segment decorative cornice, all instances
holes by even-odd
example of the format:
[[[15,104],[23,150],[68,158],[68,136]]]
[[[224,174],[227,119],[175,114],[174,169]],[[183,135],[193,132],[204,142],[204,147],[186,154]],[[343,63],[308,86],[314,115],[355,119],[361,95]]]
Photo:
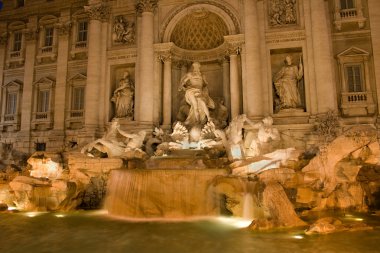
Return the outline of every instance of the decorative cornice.
[[[61,22],[56,24],[55,23],[55,27],[58,33],[58,35],[68,35],[70,31],[72,25],[71,22],[67,22],[63,23]]]
[[[140,13],[147,12],[154,12],[157,7],[158,0],[138,0],[138,3],[136,5],[136,9],[137,13],[142,14]]]
[[[97,4],[86,6],[84,6],[84,8],[90,19],[95,20],[106,21],[109,19],[110,15],[110,9],[109,5],[106,4],[102,2]]]

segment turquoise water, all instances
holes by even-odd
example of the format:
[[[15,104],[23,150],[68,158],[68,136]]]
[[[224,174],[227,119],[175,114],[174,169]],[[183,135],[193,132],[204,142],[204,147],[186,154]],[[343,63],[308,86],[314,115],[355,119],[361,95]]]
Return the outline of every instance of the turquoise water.
[[[334,253],[339,252],[352,253],[380,252],[380,217],[364,217],[365,222],[375,227],[373,231],[351,232],[345,232],[333,234],[306,236],[302,230],[285,230],[274,232],[255,232],[244,229],[239,229],[226,223],[215,220],[204,220],[181,222],[136,222],[113,219],[106,215],[89,212],[77,212],[68,214],[52,213],[0,213],[0,252],[15,252],[32,253],[63,252],[67,253],[76,252],[94,252],[159,253],[248,253],[263,252],[267,253],[276,252]]]

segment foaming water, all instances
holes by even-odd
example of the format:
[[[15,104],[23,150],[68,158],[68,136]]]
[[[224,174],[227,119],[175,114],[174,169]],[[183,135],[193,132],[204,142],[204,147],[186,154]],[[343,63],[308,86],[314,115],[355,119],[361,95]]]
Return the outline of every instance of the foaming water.
[[[40,213],[33,217],[29,217],[23,213],[0,213],[0,249],[4,252],[18,253],[25,252],[32,253],[51,252],[58,253],[75,252],[150,253],[221,253],[247,253],[264,252],[268,253],[281,252],[287,253],[304,252],[338,252],[353,253],[358,252],[363,253],[378,252],[378,242],[380,238],[380,217],[355,216],[374,226],[374,231],[347,232],[324,235],[315,235],[309,236],[304,234],[303,230],[297,229],[262,232],[256,232],[245,229],[240,229],[229,224],[229,218],[222,219],[218,218],[201,220],[170,222],[154,222],[149,220],[144,222],[134,222],[115,219],[101,212],[46,213]],[[58,218],[57,215],[65,215]]]

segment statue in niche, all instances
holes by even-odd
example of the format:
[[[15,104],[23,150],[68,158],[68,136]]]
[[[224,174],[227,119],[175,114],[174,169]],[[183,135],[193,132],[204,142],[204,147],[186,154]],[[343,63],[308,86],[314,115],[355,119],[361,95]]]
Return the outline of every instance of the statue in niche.
[[[297,12],[296,7],[297,1],[295,0],[271,0],[270,5],[270,14],[269,12],[270,24],[272,26],[278,26],[283,25],[296,24],[297,20]]]
[[[300,60],[298,66],[292,64],[292,56],[287,55],[285,59],[285,65],[281,69],[274,77],[274,83],[277,95],[279,96],[279,102],[276,109],[279,110],[284,109],[297,108],[302,107],[302,103],[301,98],[299,91],[298,85],[303,76],[303,67],[301,57],[300,55]]]
[[[130,77],[130,73],[128,71],[124,71],[123,78],[119,80],[119,85],[115,90],[111,99],[111,101],[115,103],[115,114],[116,118],[123,118],[132,119],[133,117],[133,108],[134,100],[133,102],[134,92],[134,86],[133,82]]]
[[[135,41],[135,25],[133,22],[129,22],[122,16],[116,16],[115,19],[113,29],[113,33],[112,37],[114,42],[126,44],[133,44]]]
[[[185,119],[184,124],[188,126],[202,125],[211,120],[210,115],[209,109],[215,109],[215,104],[209,95],[207,86],[208,84],[204,76],[201,72],[200,68],[201,66],[199,62],[194,62],[192,65],[192,71],[184,75],[181,79],[179,91],[185,91],[185,101],[190,107],[186,120]]]

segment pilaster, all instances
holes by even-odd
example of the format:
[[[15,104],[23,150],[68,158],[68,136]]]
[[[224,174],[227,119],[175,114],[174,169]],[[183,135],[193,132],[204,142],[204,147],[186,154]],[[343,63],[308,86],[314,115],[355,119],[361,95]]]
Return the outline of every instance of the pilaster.
[[[28,149],[25,144],[23,147],[25,152],[31,152],[30,134],[31,128],[33,101],[33,90],[34,72],[36,51],[37,39],[38,35],[37,30],[37,20],[38,20],[36,16],[31,16],[28,21],[27,27],[24,31],[23,36],[25,36],[25,60],[24,69],[23,92],[21,108],[21,124],[20,131],[21,129],[20,137],[22,137],[22,142],[27,143]]]

